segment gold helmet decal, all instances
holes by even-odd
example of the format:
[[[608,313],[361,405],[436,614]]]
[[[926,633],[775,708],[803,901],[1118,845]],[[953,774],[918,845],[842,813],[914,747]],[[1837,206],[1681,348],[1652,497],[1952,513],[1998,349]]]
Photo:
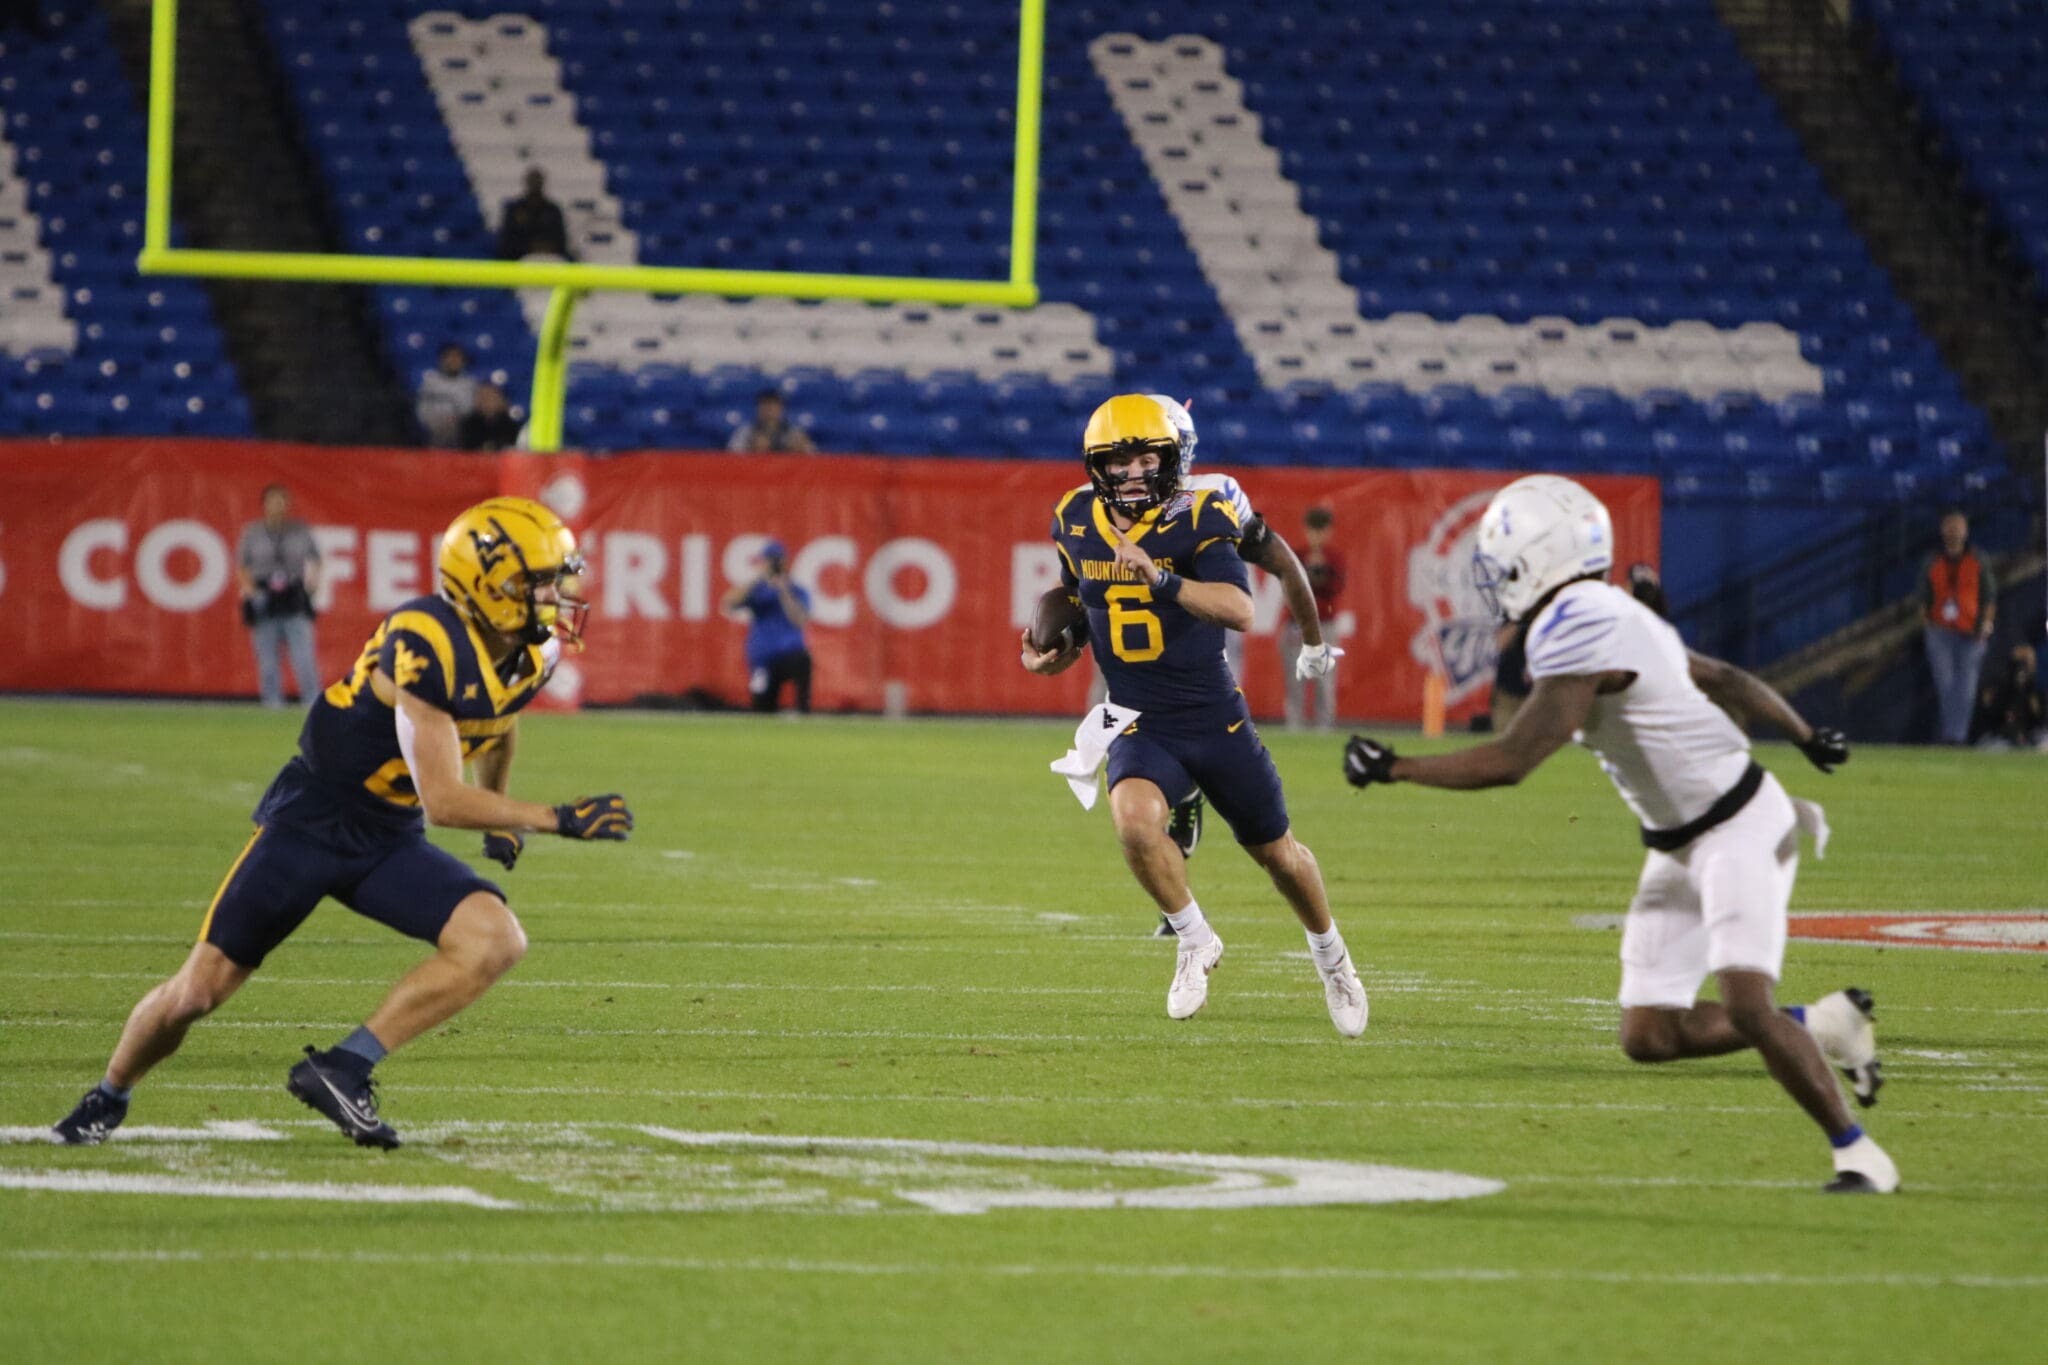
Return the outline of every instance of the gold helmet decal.
[[[456,518],[444,534],[438,557],[441,592],[476,625],[535,645],[557,636],[570,648],[580,649],[583,623],[589,607],[578,591],[585,566],[573,533],[551,509],[531,499],[499,496],[475,505]],[[552,601],[537,600],[540,589],[553,587]]]
[[[1180,434],[1160,404],[1146,394],[1126,394],[1113,397],[1095,409],[1084,432],[1084,458],[1089,476],[1099,495],[1123,514],[1134,517],[1170,499],[1180,488]],[[1145,492],[1134,496],[1121,491],[1126,478],[1112,481],[1107,471],[1108,462],[1148,454],[1158,456],[1157,468],[1144,475]]]

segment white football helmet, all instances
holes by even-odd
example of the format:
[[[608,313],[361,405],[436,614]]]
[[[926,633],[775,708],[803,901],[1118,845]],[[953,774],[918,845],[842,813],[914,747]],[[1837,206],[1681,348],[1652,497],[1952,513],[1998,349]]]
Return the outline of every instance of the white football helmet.
[[[1609,512],[1597,497],[1575,481],[1555,475],[1535,475],[1516,480],[1494,496],[1481,519],[1473,562],[1474,584],[1495,615],[1505,621],[1519,621],[1554,588],[1581,577],[1605,573],[1613,564],[1613,534]]]
[[[1149,394],[1150,398],[1161,407],[1177,434],[1179,446],[1179,461],[1182,487],[1186,484],[1194,462],[1195,450],[1198,439],[1191,415],[1180,402],[1162,394]]]

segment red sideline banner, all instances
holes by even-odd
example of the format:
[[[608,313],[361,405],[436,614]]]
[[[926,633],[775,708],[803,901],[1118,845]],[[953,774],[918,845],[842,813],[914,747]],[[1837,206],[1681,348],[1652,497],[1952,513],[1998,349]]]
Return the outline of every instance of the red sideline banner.
[[[561,702],[617,703],[702,689],[736,703],[745,701],[744,628],[720,614],[719,601],[770,536],[787,544],[794,576],[812,592],[817,708],[1078,715],[1089,684],[1085,666],[1055,680],[1026,675],[1017,663],[1017,634],[1059,566],[1047,533],[1055,501],[1083,478],[1079,463],[686,454],[503,456],[185,440],[0,442],[7,498],[0,510],[0,602],[25,644],[0,659],[0,690],[253,697],[257,668],[239,613],[233,561],[241,527],[258,517],[263,487],[284,483],[323,550],[318,640],[324,682],[342,674],[381,615],[408,597],[433,591],[438,533],[463,506],[501,492],[543,497],[577,529],[590,554],[591,644],[556,681]],[[1484,705],[1492,677],[1493,633],[1468,577],[1476,521],[1504,472],[1246,469],[1245,487],[1270,523],[1299,547],[1303,513],[1320,503],[1335,513],[1332,543],[1347,560],[1338,710],[1343,716],[1411,720],[1419,715],[1426,667],[1444,671],[1453,720]],[[1660,500],[1653,478],[1586,479],[1614,514],[1619,562],[1658,561]],[[1244,688],[1260,715],[1278,712],[1283,694],[1276,635],[1284,617],[1278,583],[1254,573],[1257,625],[1245,648]]]

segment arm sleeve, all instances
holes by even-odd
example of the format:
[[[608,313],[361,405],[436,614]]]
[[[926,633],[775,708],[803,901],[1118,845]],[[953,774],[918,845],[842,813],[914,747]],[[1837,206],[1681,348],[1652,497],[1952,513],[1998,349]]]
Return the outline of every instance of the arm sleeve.
[[[255,542],[255,524],[244,527],[239,539],[237,551],[237,563],[246,569],[251,567],[254,556]]]
[[[1980,613],[1986,606],[1995,610],[1999,589],[1998,581],[1989,556],[1978,552],[1979,572],[1979,591]]]
[[[452,710],[452,653],[446,636],[436,641],[428,632],[402,627],[388,629],[378,654],[378,667],[392,678],[396,685],[438,708]]]
[[[1613,605],[1590,594],[1576,594],[1553,602],[1530,628],[1525,645],[1528,672],[1532,680],[1550,676],[1583,676],[1626,667],[1617,659],[1623,632]]]
[[[1932,608],[1934,601],[1931,570],[1932,572],[1933,556],[1928,556],[1921,561],[1918,578],[1917,595],[1923,607]]]

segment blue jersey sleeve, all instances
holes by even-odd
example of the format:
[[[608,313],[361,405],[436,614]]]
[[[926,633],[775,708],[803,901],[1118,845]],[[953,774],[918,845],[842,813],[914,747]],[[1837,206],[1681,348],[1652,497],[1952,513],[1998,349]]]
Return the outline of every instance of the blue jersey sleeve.
[[[1195,562],[1195,572],[1190,576],[1204,582],[1228,583],[1249,592],[1248,570],[1238,552],[1238,541],[1234,538],[1218,538],[1206,543],[1198,549]]]

